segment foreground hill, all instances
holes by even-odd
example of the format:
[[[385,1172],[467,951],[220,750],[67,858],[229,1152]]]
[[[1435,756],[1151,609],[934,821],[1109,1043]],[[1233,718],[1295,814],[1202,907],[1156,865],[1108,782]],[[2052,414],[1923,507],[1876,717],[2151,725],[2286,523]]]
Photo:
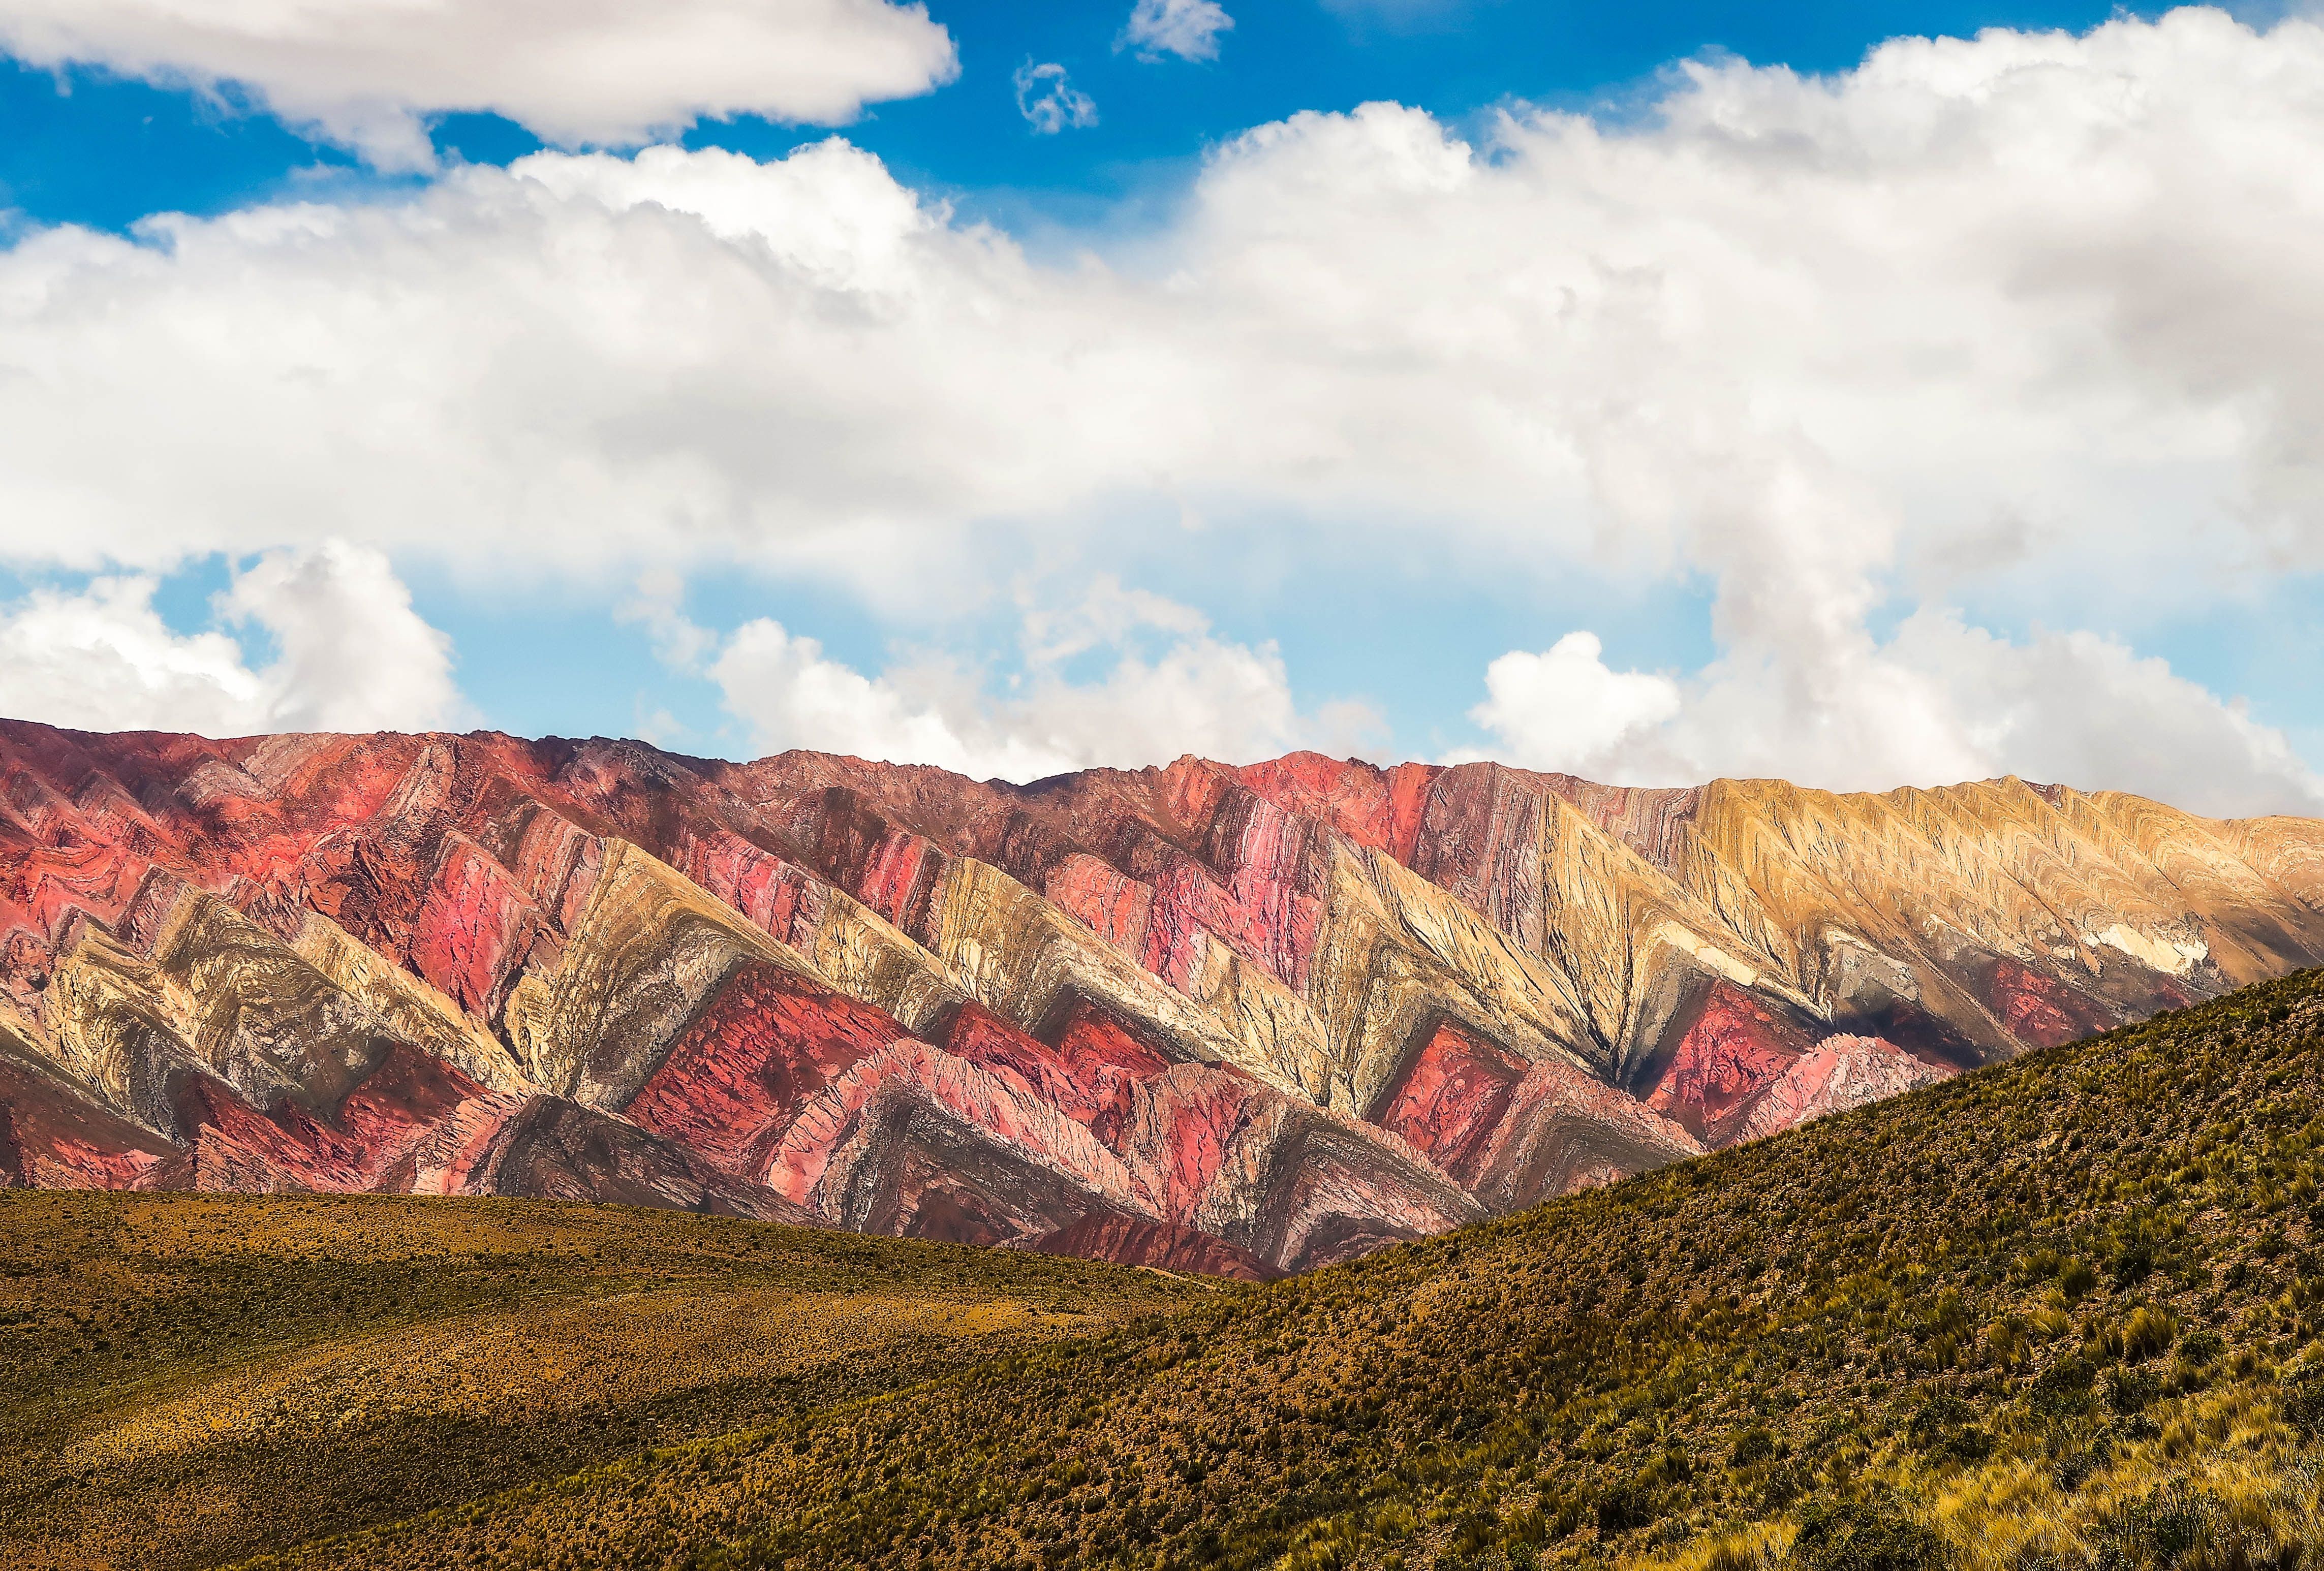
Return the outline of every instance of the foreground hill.
[[[786,1415],[762,1430],[668,1450],[290,1557],[304,1567],[700,1566],[1476,1567],[1671,1559],[1688,1567],[2296,1566],[2324,1554],[2317,1426],[2324,1423],[2324,975],[2312,973],[1937,1086],[1664,1171],[1093,1338],[1028,1350],[886,1397]]]
[[[327,1531],[350,1530],[700,1436],[715,1435],[900,1387],[1007,1350],[1166,1311],[1222,1288],[1139,1271],[1007,1252],[875,1239],[656,1211],[498,1200],[26,1194],[0,1195],[0,1563],[11,1570],[212,1566]]]
[[[485,1194],[608,1199],[1139,1262],[1256,1280],[1359,1256],[2324,960],[2324,823],[2203,821],[2137,798],[2005,782],[1846,797],[1757,781],[1642,792],[1481,765],[1381,769],[1303,755],[1239,769],[1187,758],[1166,769],[1087,772],[1022,787],[807,753],[729,765],[622,742],[526,742],[503,736],[105,737],[0,721],[0,1180],[32,1187]]]

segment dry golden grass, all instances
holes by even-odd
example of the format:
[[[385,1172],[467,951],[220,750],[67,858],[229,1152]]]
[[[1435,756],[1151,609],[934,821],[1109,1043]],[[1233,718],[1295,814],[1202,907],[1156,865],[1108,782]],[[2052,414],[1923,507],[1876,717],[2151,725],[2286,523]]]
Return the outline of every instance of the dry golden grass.
[[[1622,1571],[1788,1571],[1797,1564],[1791,1554],[1797,1526],[1788,1521],[1751,1524],[1744,1528],[1705,1535],[1674,1556],[1631,1557],[1620,1562]]]
[[[522,1303],[306,1347],[282,1359],[258,1359],[91,1431],[65,1448],[63,1461],[73,1471],[208,1446],[235,1435],[315,1438],[420,1418],[465,1416],[505,1422],[540,1414],[640,1406],[673,1391],[710,1382],[791,1375],[907,1339],[980,1338],[1001,1333],[1069,1334],[1106,1323],[1100,1316],[1054,1313],[1015,1300],[965,1303],[895,1296],[686,1290],[627,1294],[584,1304]]]
[[[2175,1403],[2156,1439],[2133,1447],[2071,1488],[2062,1487],[2055,1468],[2021,1457],[1938,1478],[1908,1465],[1879,1470],[1858,1488],[1886,1492],[1898,1515],[1934,1532],[1951,1571],[2050,1571],[2053,1568],[2171,1566],[2194,1571],[2241,1571],[2317,1565],[2324,1557],[2324,1504],[2319,1502],[2319,1462],[2262,1390],[2244,1385]],[[1786,1518],[1699,1538],[1677,1554],[1632,1556],[1620,1562],[1623,1571],[1814,1571],[1823,1561],[1794,1552],[1800,1524]]]
[[[2316,1465],[2264,1392],[2244,1385],[2187,1400],[2164,1415],[2159,1438],[2133,1447],[2072,1491],[2060,1488],[2054,1470],[2019,1461],[1972,1472],[1934,1492],[1925,1520],[1952,1545],[1961,1571],[2014,1571],[2029,1565],[2094,1563],[2157,1498],[2200,1502],[2183,1557],[2193,1557],[2205,1536],[2223,1545],[2230,1539],[2293,1548],[2304,1557],[2324,1551],[2324,1512],[2319,1512]],[[2256,1563],[2275,1564],[2273,1552]]]
[[[1167,1310],[1220,1290],[1146,1271],[618,1208],[354,1197],[241,1197],[0,1193],[0,1566],[28,1571],[213,1565],[287,1543],[567,1473],[654,1447],[766,1423],[793,1410],[892,1389],[985,1356]]]

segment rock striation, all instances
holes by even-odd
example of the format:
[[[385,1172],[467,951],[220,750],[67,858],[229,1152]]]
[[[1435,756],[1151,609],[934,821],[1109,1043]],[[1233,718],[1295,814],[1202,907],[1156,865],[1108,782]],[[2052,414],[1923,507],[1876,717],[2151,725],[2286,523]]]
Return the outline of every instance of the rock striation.
[[[629,743],[465,736],[101,736],[0,721],[0,1181],[41,1186],[530,1195],[670,1206],[1259,1278],[1307,1268],[1598,1183],[2324,960],[2324,822],[2201,820],[2135,797],[2006,781],[1843,796],[1762,781],[1637,791],[1486,765],[1375,767],[1302,754],[1240,769],[1189,758],[1161,769],[1085,772],[1021,787],[807,752],[733,765]]]

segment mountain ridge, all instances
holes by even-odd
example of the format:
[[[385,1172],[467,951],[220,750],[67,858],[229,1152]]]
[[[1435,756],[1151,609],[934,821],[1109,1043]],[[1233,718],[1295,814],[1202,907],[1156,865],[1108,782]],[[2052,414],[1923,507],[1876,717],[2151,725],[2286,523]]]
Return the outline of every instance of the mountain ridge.
[[[1156,769],[1086,771],[1020,786],[807,752],[729,764],[624,741],[438,736],[114,737],[0,721],[0,1171],[15,1184],[480,1192],[620,1199],[971,1242],[1152,1253],[1257,1277],[1305,1269],[1594,1184],[2324,960],[2324,822],[2201,820],[2138,798],[2012,780],[1853,797],[1761,781],[1629,789],[1485,765],[1378,767],[1303,753],[1240,768],[1188,758]]]

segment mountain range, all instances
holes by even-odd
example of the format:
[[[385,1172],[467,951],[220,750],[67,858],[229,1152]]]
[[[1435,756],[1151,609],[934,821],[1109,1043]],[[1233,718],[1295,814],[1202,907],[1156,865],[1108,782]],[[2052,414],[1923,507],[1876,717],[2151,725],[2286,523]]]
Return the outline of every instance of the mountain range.
[[[2201,819],[2135,796],[2005,780],[1849,796],[1758,780],[1640,790],[1480,763],[1388,768],[1301,753],[1264,764],[1084,771],[1022,786],[807,752],[732,764],[635,743],[468,735],[96,735],[0,722],[0,1180],[28,1187],[502,1195],[634,1202],[1259,1279],[1328,1264],[1670,1162],[2324,961],[2324,822]]]

